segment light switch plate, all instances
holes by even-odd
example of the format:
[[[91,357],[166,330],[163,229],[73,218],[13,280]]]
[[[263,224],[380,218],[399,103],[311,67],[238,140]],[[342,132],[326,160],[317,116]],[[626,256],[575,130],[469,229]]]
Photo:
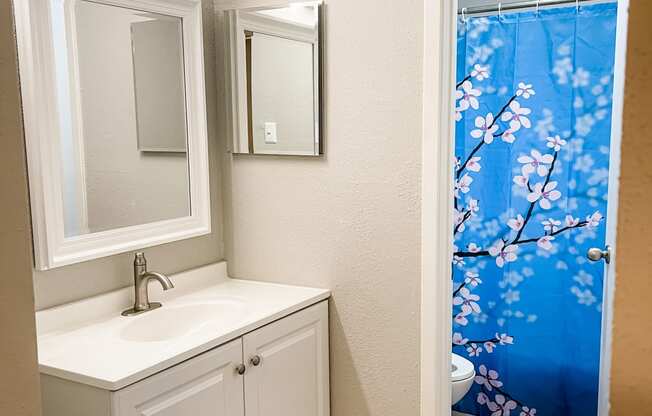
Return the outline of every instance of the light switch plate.
[[[270,144],[275,144],[278,142],[277,137],[277,123],[273,122],[265,122],[264,124],[265,136],[265,143]]]

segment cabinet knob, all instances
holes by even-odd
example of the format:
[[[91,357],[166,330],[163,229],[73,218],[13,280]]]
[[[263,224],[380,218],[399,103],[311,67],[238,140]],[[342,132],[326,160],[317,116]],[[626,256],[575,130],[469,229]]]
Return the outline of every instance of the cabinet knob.
[[[261,358],[259,355],[255,355],[250,359],[250,363],[254,366],[258,366],[261,362]]]
[[[246,371],[246,367],[244,364],[240,364],[236,366],[235,371],[236,369],[237,374],[242,375],[244,375]]]

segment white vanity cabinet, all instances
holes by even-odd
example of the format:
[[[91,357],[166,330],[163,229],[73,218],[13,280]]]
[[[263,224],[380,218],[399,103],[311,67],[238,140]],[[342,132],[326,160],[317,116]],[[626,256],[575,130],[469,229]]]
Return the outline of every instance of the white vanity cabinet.
[[[117,391],[110,391],[46,375],[42,375],[44,416],[245,416],[329,416],[328,301],[323,301],[247,333],[229,342]]]
[[[113,396],[113,416],[179,416],[183,415],[210,416],[224,415],[233,416],[244,416],[243,376],[237,374],[236,367],[242,363],[242,339],[238,339],[188,361],[116,392]]]
[[[252,332],[243,337],[244,355],[248,366],[245,376],[245,410],[247,416],[329,416],[329,368],[327,302],[322,303]]]

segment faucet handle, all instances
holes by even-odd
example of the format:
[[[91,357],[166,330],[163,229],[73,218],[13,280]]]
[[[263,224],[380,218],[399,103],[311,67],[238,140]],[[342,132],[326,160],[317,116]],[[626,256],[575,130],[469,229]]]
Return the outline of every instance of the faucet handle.
[[[146,266],[147,262],[146,261],[145,254],[142,252],[137,252],[135,253],[134,266]]]

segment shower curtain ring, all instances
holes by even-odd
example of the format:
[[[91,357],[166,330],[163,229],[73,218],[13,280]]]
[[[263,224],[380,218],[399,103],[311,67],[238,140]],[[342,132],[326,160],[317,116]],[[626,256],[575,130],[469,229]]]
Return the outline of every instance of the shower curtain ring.
[[[536,3],[536,11],[535,13],[537,17],[539,16],[540,8],[540,0],[537,0]]]
[[[498,5],[498,15],[499,21],[502,21],[502,2],[499,2]]]
[[[463,9],[462,7],[461,14],[462,22],[466,24],[467,22],[467,17],[466,15],[467,9],[465,6]]]
[[[576,11],[579,12],[580,10],[580,0],[576,0]]]

